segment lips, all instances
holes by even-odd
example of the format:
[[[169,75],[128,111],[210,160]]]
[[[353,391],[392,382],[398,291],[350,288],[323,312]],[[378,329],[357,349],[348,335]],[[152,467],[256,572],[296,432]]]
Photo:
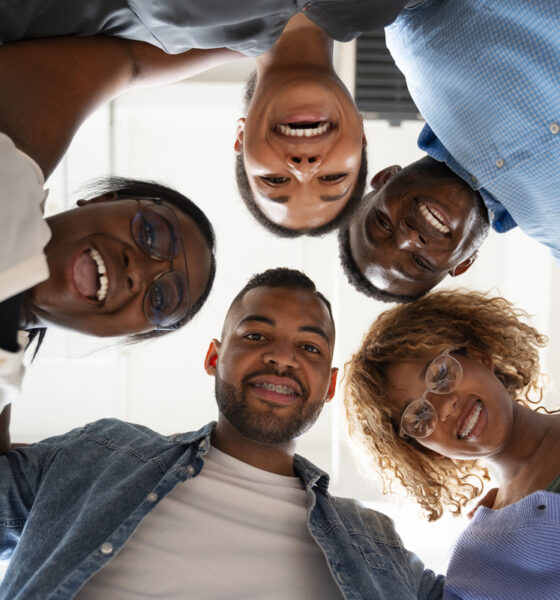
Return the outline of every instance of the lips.
[[[260,375],[251,379],[247,382],[254,394],[265,400],[280,404],[290,404],[298,399],[302,394],[302,389],[299,383],[290,377],[285,377],[273,375]]]
[[[308,138],[313,138],[321,136],[329,132],[334,126],[328,121],[311,121],[309,122],[300,122],[280,123],[275,125],[274,130],[277,133],[283,136],[293,138],[299,138],[303,137]]]
[[[447,224],[448,220],[444,212],[432,204],[428,204],[419,200],[418,205],[419,211],[426,222],[440,234],[447,235],[450,233],[450,229]]]
[[[81,296],[101,304],[107,296],[109,284],[105,262],[98,250],[93,247],[88,247],[79,254],[75,260],[73,265],[72,272],[73,280],[77,291]]]
[[[464,410],[459,421],[459,425],[457,431],[457,437],[464,440],[477,438],[482,432],[486,426],[487,416],[486,411],[481,400],[477,400]]]

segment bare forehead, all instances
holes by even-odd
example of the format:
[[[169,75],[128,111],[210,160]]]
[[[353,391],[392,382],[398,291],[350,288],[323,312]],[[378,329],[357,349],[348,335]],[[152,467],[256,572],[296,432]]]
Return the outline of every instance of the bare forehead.
[[[279,328],[287,327],[302,328],[315,327],[322,330],[330,340],[334,342],[334,327],[327,307],[317,294],[306,289],[262,286],[250,290],[237,302],[230,309],[223,327],[236,327],[241,322],[249,317],[257,316],[269,320],[272,326]]]

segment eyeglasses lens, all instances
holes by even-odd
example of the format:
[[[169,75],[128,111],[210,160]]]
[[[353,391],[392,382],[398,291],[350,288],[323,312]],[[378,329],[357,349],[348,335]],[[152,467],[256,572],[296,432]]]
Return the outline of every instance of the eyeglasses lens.
[[[456,387],[462,378],[462,369],[458,361],[449,355],[445,354],[436,358],[430,365],[426,374],[426,384],[428,392],[443,394],[448,393]]]
[[[184,275],[178,271],[171,271],[160,276],[151,284],[144,297],[144,304],[143,302],[144,313],[150,322],[162,328],[170,327],[178,322],[187,312],[189,305],[189,296]]]
[[[438,420],[437,410],[427,398],[423,397],[410,403],[403,413],[401,420],[401,431],[412,438],[421,439],[427,437],[435,430]],[[462,378],[462,369],[460,363],[454,358],[448,354],[444,354],[431,361],[426,373],[426,393],[446,394],[454,390],[459,384]]]
[[[402,416],[401,423],[402,431],[408,436],[419,439],[429,436],[433,431],[437,423],[437,414],[433,405],[423,398],[410,402]]]
[[[176,219],[172,210],[162,204],[153,204],[137,212],[131,221],[131,232],[136,245],[148,255],[157,260],[172,260],[178,256],[181,249],[181,240],[180,235],[175,226]],[[187,313],[190,303],[189,291],[186,276],[180,271],[172,270],[158,277],[149,287],[144,297],[143,308],[146,318],[160,329],[173,328]]]
[[[153,257],[162,260],[169,260],[174,258],[178,255],[179,249],[179,243],[178,234],[173,224],[173,213],[163,205],[155,204],[136,213],[132,220],[131,229],[134,241],[144,252]]]

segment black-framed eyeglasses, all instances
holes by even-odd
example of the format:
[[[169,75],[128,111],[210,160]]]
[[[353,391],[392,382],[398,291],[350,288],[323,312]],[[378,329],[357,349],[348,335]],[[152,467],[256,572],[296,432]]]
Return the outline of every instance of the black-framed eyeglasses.
[[[175,330],[190,308],[190,285],[187,261],[178,218],[171,207],[156,199],[137,199],[141,207],[131,220],[130,229],[133,240],[142,251],[155,260],[164,261],[171,261],[171,270],[158,276],[150,285],[143,298],[143,311],[147,320],[159,330]],[[185,273],[174,269],[172,261],[181,255],[184,261]],[[148,200],[152,203],[148,205],[142,204],[142,200]]]
[[[437,410],[431,402],[426,397],[428,393],[445,394],[452,392],[461,382],[463,373],[460,363],[446,351],[431,362],[426,372],[426,390],[422,397],[409,403],[402,414],[399,434],[402,438],[407,436],[417,439],[422,439],[429,436],[435,429],[439,419]]]

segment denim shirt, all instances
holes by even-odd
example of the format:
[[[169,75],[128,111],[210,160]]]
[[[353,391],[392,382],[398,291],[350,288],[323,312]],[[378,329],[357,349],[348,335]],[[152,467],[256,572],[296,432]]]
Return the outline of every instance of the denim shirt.
[[[0,457],[0,560],[11,560],[0,590],[0,599],[21,600],[69,599],[73,597],[88,578],[110,561],[131,536],[141,520],[177,483],[197,476],[203,467],[214,423],[210,423],[198,431],[172,436],[163,436],[145,427],[107,418],[33,445],[15,449]],[[309,531],[324,553],[333,576],[346,599],[430,600],[442,597],[443,578],[424,568],[420,560],[404,548],[388,516],[362,507],[357,501],[332,497],[328,491],[328,475],[297,454],[294,460],[295,471],[306,487],[309,499],[308,522]]]

